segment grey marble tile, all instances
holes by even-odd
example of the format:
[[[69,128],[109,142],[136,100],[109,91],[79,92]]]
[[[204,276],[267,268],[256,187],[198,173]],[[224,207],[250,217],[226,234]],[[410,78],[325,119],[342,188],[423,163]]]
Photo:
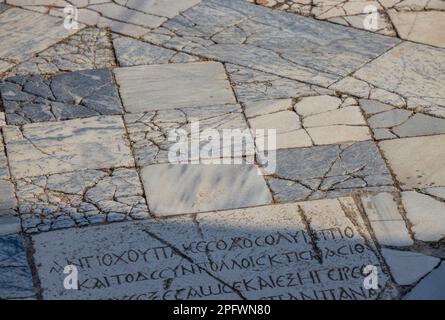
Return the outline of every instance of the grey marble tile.
[[[34,296],[32,276],[28,263],[22,237],[18,235],[8,235],[4,236],[0,236],[0,299],[10,299],[29,298]]]
[[[394,190],[391,176],[374,142],[366,141],[345,145],[337,145],[319,146],[308,148],[277,150],[277,167],[275,175],[268,177],[269,184],[276,200],[285,201],[311,199],[329,197],[336,197],[349,194],[354,190],[371,191],[389,191]]]
[[[56,75],[47,79],[40,75],[28,76],[16,76],[0,81],[0,92],[5,110],[7,125],[22,125],[28,123],[64,120],[102,115],[114,115],[124,113],[115,87],[111,72],[105,68],[96,70],[86,70]]]
[[[95,117],[57,122],[38,123],[25,125],[20,128],[13,126],[7,126],[3,128],[5,137],[12,176],[17,179],[28,177],[34,177],[43,175],[89,169],[102,169],[118,167],[126,167],[134,165],[122,118],[118,116],[100,116]]]

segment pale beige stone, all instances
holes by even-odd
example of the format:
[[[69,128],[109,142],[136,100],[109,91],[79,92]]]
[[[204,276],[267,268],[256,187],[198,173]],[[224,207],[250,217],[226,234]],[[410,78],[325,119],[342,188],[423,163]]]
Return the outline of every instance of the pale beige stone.
[[[361,141],[372,139],[368,127],[364,126],[333,125],[331,126],[319,127],[308,128],[306,129],[315,144],[319,145],[330,144],[334,144],[346,142]]]
[[[203,0],[150,0],[148,1],[144,0],[130,0],[126,2],[126,6],[135,9],[151,14],[171,18],[193,6],[198,4]]]
[[[395,174],[397,179],[400,183],[401,188],[405,190],[416,188],[423,188],[437,186],[445,186],[445,135],[438,135],[434,136],[430,136],[407,138],[383,141],[379,143],[380,147],[389,163],[391,168]]]
[[[283,148],[306,147],[312,145],[311,139],[305,130],[301,130],[300,118],[292,111],[283,111],[275,113],[269,114],[249,119],[250,126],[254,134],[258,128],[265,130],[272,129],[276,129],[276,148],[279,149]],[[267,150],[272,150],[266,143],[268,136],[261,136],[256,138],[257,148],[263,152],[265,145]]]
[[[304,117],[337,109],[341,104],[342,100],[337,97],[326,95],[320,95],[322,96],[306,97],[303,98],[295,104],[294,108],[296,112],[300,115]]]
[[[251,102],[249,101],[245,103],[245,110],[246,117],[250,118],[253,117],[267,114],[280,111],[288,110],[292,108],[292,99],[274,99],[272,100],[267,100],[253,101]]]
[[[395,26],[400,37],[409,40],[441,47],[445,47],[445,37],[443,33],[445,28],[445,12],[438,11],[406,12],[398,12],[394,10],[389,10],[388,12],[392,22]]]
[[[359,106],[349,106],[343,108],[314,115],[304,118],[303,123],[306,128],[312,127],[316,127],[334,125],[366,125],[366,122],[362,115]]]

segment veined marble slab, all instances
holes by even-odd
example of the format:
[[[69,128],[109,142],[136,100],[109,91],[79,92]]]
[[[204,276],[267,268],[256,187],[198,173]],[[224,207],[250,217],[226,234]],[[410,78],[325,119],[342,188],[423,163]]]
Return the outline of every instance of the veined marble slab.
[[[232,104],[236,103],[230,84],[222,64],[214,62],[199,62],[195,63],[163,65],[141,66],[114,69],[119,86],[124,106],[127,112],[134,113],[149,111],[188,107],[199,107],[220,104]]]
[[[26,124],[22,127],[8,126],[3,127],[10,163],[10,169],[14,178],[34,177],[43,175],[89,169],[100,169],[124,166],[134,166],[128,141],[125,136],[125,129],[121,116],[100,116],[89,118],[47,123]]]

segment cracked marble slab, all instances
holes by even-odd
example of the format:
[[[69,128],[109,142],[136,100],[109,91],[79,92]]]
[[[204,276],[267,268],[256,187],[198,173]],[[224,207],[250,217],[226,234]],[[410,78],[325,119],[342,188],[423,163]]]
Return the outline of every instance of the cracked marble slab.
[[[21,63],[8,71],[7,76],[35,74],[54,74],[64,72],[70,72],[91,69],[109,68],[114,66],[114,55],[112,45],[107,31],[103,29],[93,28],[86,28],[79,31],[73,35],[38,54],[29,60]]]
[[[327,95],[309,97],[303,97],[294,104],[292,99],[265,100],[245,103],[245,109],[250,126],[252,130],[265,129],[276,129],[276,149],[303,147],[357,141],[371,140],[371,135],[355,99],[347,96],[341,98]],[[259,147],[264,150],[262,138],[256,141],[260,140]]]
[[[3,128],[12,176],[16,179],[39,176],[57,173],[64,173],[78,170],[112,168],[117,167],[134,167],[134,161],[131,155],[130,146],[125,134],[125,129],[121,116],[99,116],[90,118],[53,122],[26,124],[20,128],[13,126],[7,126]]]
[[[426,188],[422,192],[410,191],[402,192],[402,201],[404,205],[407,217],[407,219],[411,222],[414,235],[414,237],[418,240],[429,242],[437,242],[445,237],[445,220],[443,216],[445,208],[445,195],[438,196],[430,191],[432,188]]]
[[[29,76],[16,76],[0,81],[0,93],[6,113],[6,120],[8,125],[21,125],[29,123],[40,122],[65,120],[103,115],[115,115],[124,113],[116,90],[111,71],[104,69],[97,70],[86,70],[61,74],[48,78],[39,75]]]
[[[445,186],[445,150],[443,147],[445,143],[445,135],[434,135],[432,136],[417,137],[389,140],[379,142],[379,145],[398,181],[402,190],[408,190],[420,188],[436,187]]]
[[[436,117],[430,115],[419,113],[414,113],[414,111],[395,108],[393,106],[379,102],[375,100],[361,99],[360,104],[367,118],[367,121],[373,132],[374,138],[378,140],[398,138],[441,134],[445,133],[445,119]]]
[[[275,75],[244,67],[227,63],[225,65],[230,77],[232,86],[239,101],[245,103],[258,100],[280,99],[293,98],[303,96],[307,96],[323,94],[334,94],[334,90],[329,90],[318,86],[288,79]]]
[[[339,145],[318,146],[309,148],[285,149],[277,151],[277,166],[275,174],[268,177],[268,182],[276,201],[289,201],[337,197],[351,194],[353,190],[371,191],[375,192],[394,191],[392,178],[381,156],[377,147],[373,141],[364,141],[355,143]]]
[[[365,62],[371,60],[397,44],[399,40],[309,19],[295,15],[274,11],[240,1],[232,0],[222,2],[211,0],[205,0],[198,5],[169,20],[160,28],[144,36],[148,41],[192,54],[200,55],[209,58],[253,68],[296,80],[327,86],[361,66]]]
[[[390,298],[391,281],[388,274],[383,267],[376,249],[351,198],[282,205],[278,205],[203,214],[132,224],[122,224],[51,232],[33,236],[36,252],[36,262],[42,286],[44,299],[100,299],[104,298],[157,300],[162,299],[298,299],[353,300]],[[69,260],[80,267],[82,290],[63,290],[63,267]],[[379,290],[364,290],[362,267],[371,264],[379,269]],[[354,273],[353,277],[338,277],[345,268]]]
[[[167,49],[145,42],[133,39],[129,37],[125,37],[113,34],[113,43],[119,65],[123,67],[142,65],[178,63],[196,62],[202,60],[198,57],[195,57],[188,54]]]
[[[331,22],[342,25],[374,32],[385,35],[396,36],[396,33],[390,19],[387,14],[385,6],[386,2],[365,0],[318,0],[314,1],[306,0],[247,0],[247,1],[275,9],[289,12],[317,19]],[[378,14],[376,27],[370,28],[365,24],[368,15],[366,10],[367,6],[372,6]]]
[[[33,282],[30,268],[29,267],[24,246],[23,239],[20,235],[7,235],[5,236],[0,236],[0,299],[25,299],[34,297],[35,293],[33,289]]]
[[[189,107],[197,107],[208,106],[218,104],[232,104],[236,103],[235,98],[223,66],[221,63],[213,62],[195,62],[195,63],[160,65],[128,67],[126,68],[118,68],[114,70],[124,106],[125,110],[130,113],[138,113],[147,111],[171,109]]]
[[[148,210],[137,171],[133,169],[120,168],[108,170],[88,170],[15,180],[19,205],[19,211],[24,231],[30,233],[82,226],[98,223],[145,219],[149,216]]]
[[[2,32],[0,36],[0,43],[2,43],[0,50],[0,58],[15,63],[19,63],[32,57],[32,55],[43,50],[73,34],[76,30],[68,30],[63,27],[63,20],[42,14],[17,8],[11,8],[0,15],[0,28]]]
[[[203,159],[207,160],[225,157],[229,154],[233,156],[254,156],[253,139],[246,122],[240,105],[218,105],[198,108],[186,108],[154,111],[142,113],[125,114],[124,119],[129,135],[137,165],[142,166],[170,162],[169,153],[174,145],[178,145],[176,135],[180,135],[180,130],[184,130],[184,144],[182,150],[184,154],[178,155],[178,162],[187,162]],[[240,141],[236,140],[226,147],[224,143],[224,129],[233,129],[246,134]],[[217,130],[220,139],[214,149],[205,152],[207,145],[211,142],[214,147],[212,136],[206,136],[206,130]],[[196,136],[196,132],[191,136],[191,126],[199,123],[199,137]],[[196,142],[200,151],[198,155],[192,152],[192,142]],[[235,150],[238,154],[234,155]]]
[[[408,100],[408,109],[420,110],[421,111],[444,117],[445,99],[444,91],[445,81],[445,49],[431,47],[429,46],[407,42],[404,42],[392,49],[354,73],[355,77],[381,88],[400,94]]]
[[[202,164],[158,164],[144,167],[141,171],[141,178],[146,192],[148,204],[152,213],[157,216],[162,216],[218,210],[241,208],[272,203],[272,198],[263,177],[255,165],[247,164],[228,164],[224,165]]]

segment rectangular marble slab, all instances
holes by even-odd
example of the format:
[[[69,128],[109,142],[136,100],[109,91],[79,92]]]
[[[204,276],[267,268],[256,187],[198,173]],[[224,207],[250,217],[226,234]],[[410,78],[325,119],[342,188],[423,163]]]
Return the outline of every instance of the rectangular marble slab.
[[[187,107],[198,107],[219,104],[232,104],[236,102],[226,74],[222,64],[214,62],[199,62],[197,63],[162,65],[142,66],[115,69],[116,78],[119,85],[122,99],[126,111],[131,113]]]
[[[28,124],[21,127],[9,126],[4,127],[4,134],[7,147],[11,171],[14,178],[30,177],[88,169],[100,169],[124,166],[134,166],[128,141],[125,136],[125,129],[121,116],[100,116],[89,118],[55,122]]]
[[[131,224],[126,223],[53,232],[33,236],[37,269],[42,286],[44,299],[125,299],[143,300],[164,299],[211,300],[244,299],[334,299],[355,300],[385,298],[388,294],[382,290],[391,284],[387,272],[383,269],[376,249],[351,198],[338,199],[270,206],[203,214]],[[79,290],[65,290],[63,286],[63,269],[67,264],[77,267],[79,278]],[[375,266],[378,271],[379,290],[364,289],[364,277],[361,271],[367,265]]]
[[[223,164],[219,165],[209,164],[160,164],[144,167],[141,171],[141,176],[147,196],[149,208],[153,214],[161,216],[217,210],[240,208],[271,203],[272,199],[263,177],[259,174],[258,169],[255,165],[243,164]]]

